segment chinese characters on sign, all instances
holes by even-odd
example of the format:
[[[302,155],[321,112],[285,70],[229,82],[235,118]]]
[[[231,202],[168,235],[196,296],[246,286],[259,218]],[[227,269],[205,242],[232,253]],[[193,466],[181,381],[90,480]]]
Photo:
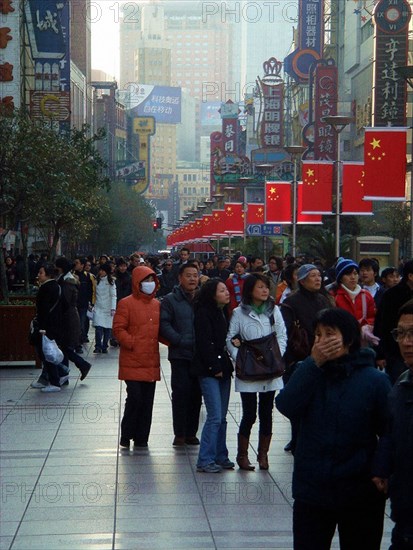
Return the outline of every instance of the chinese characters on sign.
[[[336,157],[336,140],[332,126],[323,121],[324,117],[337,114],[337,90],[338,80],[337,68],[334,64],[322,65],[317,66],[315,73],[315,125],[314,148],[314,158],[317,160],[334,160]]]
[[[262,147],[269,147],[278,148],[282,146],[283,138],[283,106],[284,84],[269,85],[262,82],[263,104],[264,110],[261,125],[261,143]]]
[[[14,0],[0,0],[0,105],[10,110],[20,106],[20,53],[19,49],[20,43],[19,37],[20,21],[20,11],[13,6]]]
[[[374,20],[376,28],[375,41],[374,86],[373,111],[373,126],[404,126],[406,122],[405,106],[406,102],[406,84],[404,80],[396,71],[396,67],[406,65],[408,48],[408,26],[411,16],[411,10],[408,0],[380,0],[374,11]]]

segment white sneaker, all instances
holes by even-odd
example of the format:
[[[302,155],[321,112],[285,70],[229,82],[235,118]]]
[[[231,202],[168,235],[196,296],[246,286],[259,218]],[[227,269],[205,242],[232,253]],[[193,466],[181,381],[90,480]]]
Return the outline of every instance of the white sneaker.
[[[45,393],[58,392],[62,391],[61,390],[61,388],[57,386],[49,385],[40,390]]]
[[[43,383],[38,380],[33,382],[32,382],[30,386],[35,389],[41,389],[46,387],[47,385],[47,383]]]
[[[59,380],[60,386],[62,386],[69,382],[69,375],[66,375],[61,377],[60,378]]]

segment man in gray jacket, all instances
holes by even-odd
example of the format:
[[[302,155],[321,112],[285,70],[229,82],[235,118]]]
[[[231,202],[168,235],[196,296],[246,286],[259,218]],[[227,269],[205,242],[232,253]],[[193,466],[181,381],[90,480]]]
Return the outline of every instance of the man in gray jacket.
[[[173,427],[175,436],[173,446],[192,445],[198,445],[199,441],[196,435],[198,428],[201,403],[201,391],[197,377],[191,373],[192,362],[195,350],[193,299],[196,293],[199,282],[199,276],[198,269],[189,262],[180,265],[178,277],[179,284],[174,287],[173,291],[165,296],[161,304],[160,335],[169,342],[168,358],[171,364],[172,409],[173,419]]]

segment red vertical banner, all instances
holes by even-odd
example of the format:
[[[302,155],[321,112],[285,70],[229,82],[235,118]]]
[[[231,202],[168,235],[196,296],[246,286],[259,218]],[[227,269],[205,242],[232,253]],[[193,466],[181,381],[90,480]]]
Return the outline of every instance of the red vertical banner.
[[[225,214],[223,224],[224,222],[225,233],[233,234],[237,233],[242,235],[244,231],[244,220],[243,203],[226,203],[224,208]]]
[[[247,208],[247,224],[252,225],[260,224],[264,224],[264,203],[248,203]]]
[[[322,219],[321,215],[304,214],[302,211],[303,209],[302,202],[303,204],[303,186],[304,188],[303,182],[299,181],[297,184],[297,224],[300,225],[312,224],[313,225],[318,224],[322,224]]]
[[[278,182],[265,182],[265,223],[284,224],[290,224],[292,220],[291,219],[291,182],[276,181]]]
[[[365,200],[371,200],[394,201],[401,201],[405,200],[406,167],[406,156],[407,128],[402,128],[387,127],[385,128],[365,128],[364,155],[365,177]]]
[[[306,214],[319,214],[323,215],[332,214],[332,199],[333,177],[334,166],[332,162],[320,161],[302,161],[303,194],[302,201],[302,212]]]
[[[208,238],[212,237],[212,228],[213,218],[212,214],[206,214],[204,215],[203,216],[203,236],[204,238]]]
[[[314,160],[336,160],[336,140],[334,128],[322,120],[325,116],[337,115],[338,87],[338,75],[337,66],[330,64],[323,65],[319,64],[316,68],[315,73],[314,112]]]
[[[342,183],[341,206],[341,215],[372,215],[372,201],[364,200],[365,192],[365,171],[363,162],[344,162],[342,166]]]
[[[224,223],[225,211],[221,209],[217,210],[213,209],[215,210],[212,210],[212,235],[219,236],[225,236],[225,230]]]

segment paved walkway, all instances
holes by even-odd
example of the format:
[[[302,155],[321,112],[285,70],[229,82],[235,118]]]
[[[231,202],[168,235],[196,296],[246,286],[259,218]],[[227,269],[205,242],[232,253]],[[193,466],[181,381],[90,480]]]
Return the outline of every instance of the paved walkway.
[[[289,437],[289,422],[274,411],[274,439],[270,453],[270,471],[225,471],[219,474],[196,473],[197,447],[172,448],[172,438],[169,364],[166,358],[167,349],[162,346],[162,381],[157,384],[152,430],[148,450],[126,451],[118,449],[119,427],[126,387],[117,380],[117,350],[111,349],[108,355],[94,356],[88,350],[93,366],[86,380],[80,383],[77,369],[73,367],[70,385],[57,394],[45,394],[30,388],[30,383],[40,373],[34,368],[0,368],[1,436],[1,509],[0,548],[16,550],[42,549],[101,550],[123,550],[292,549],[291,523],[292,519],[291,485],[292,457],[282,450]],[[228,444],[231,459],[235,458],[237,425],[240,420],[240,403],[238,394],[232,393],[228,418]],[[388,549],[392,522],[387,517],[382,548]],[[257,434],[255,430],[251,445],[257,448]],[[332,548],[339,548],[336,540]]]

